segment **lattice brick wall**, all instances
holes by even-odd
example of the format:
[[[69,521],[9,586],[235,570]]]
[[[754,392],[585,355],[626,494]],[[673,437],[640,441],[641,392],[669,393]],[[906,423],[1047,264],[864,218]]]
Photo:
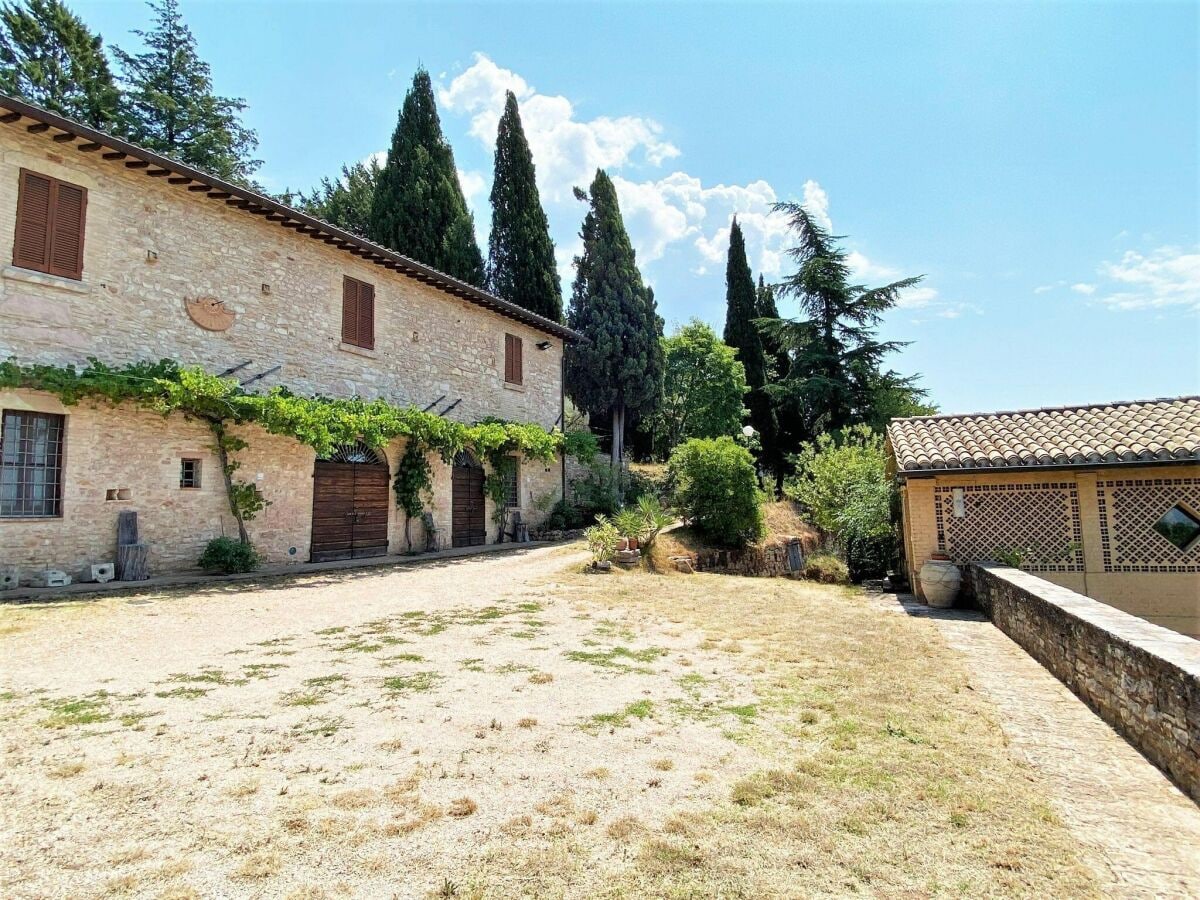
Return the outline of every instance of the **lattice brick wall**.
[[[957,564],[995,559],[997,551],[1019,549],[1026,557],[1021,567],[1032,571],[1083,572],[1082,539],[1077,485],[1072,482],[976,485],[962,487],[965,514],[961,519],[954,516],[953,487],[936,487],[935,508],[939,543]]]
[[[1157,479],[1113,479],[1099,482],[1097,489],[1104,571],[1111,572],[1176,573],[1200,572],[1200,542],[1195,542],[1186,550],[1179,549],[1152,528],[1162,515],[1177,504],[1184,503],[1194,509],[1200,509],[1200,478],[1161,478]]]

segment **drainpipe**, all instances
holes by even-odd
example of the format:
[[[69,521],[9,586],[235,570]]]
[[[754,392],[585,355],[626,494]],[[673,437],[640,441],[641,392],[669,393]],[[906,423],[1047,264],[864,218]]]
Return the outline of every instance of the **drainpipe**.
[[[564,340],[560,354],[560,420],[564,436],[566,431],[565,408],[565,364],[566,344]],[[560,498],[565,501],[566,495],[566,456],[564,451],[560,456]]]

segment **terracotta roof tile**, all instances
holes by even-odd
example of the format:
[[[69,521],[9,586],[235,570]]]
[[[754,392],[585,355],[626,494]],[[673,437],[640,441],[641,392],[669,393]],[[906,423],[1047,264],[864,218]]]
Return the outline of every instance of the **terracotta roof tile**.
[[[1200,396],[1075,407],[1051,408],[983,414],[929,416],[895,419],[888,425],[888,438],[900,473],[979,468],[1023,468],[1129,462],[1200,461]]]

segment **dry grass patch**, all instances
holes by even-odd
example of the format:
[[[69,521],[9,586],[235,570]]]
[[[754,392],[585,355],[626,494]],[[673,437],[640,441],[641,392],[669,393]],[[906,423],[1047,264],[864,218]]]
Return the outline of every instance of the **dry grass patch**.
[[[258,880],[269,878],[279,873],[282,867],[282,857],[277,851],[262,850],[250,854],[236,869],[235,876],[243,879]]]
[[[614,840],[623,841],[634,835],[645,831],[645,826],[637,817],[630,815],[625,815],[609,823],[605,830],[607,835]]]
[[[83,772],[86,767],[84,763],[80,761],[72,761],[60,763],[48,769],[47,773],[50,777],[60,779],[65,779],[73,777]]]
[[[446,812],[450,817],[460,818],[469,816],[475,813],[478,807],[476,801],[468,797],[464,796],[452,801],[448,806]]]
[[[545,672],[535,672],[528,677],[528,682],[537,685],[547,684],[554,681],[554,677],[552,674]]]
[[[537,726],[538,720],[533,717],[524,717],[518,720],[517,725],[518,728],[527,729],[531,729]]]

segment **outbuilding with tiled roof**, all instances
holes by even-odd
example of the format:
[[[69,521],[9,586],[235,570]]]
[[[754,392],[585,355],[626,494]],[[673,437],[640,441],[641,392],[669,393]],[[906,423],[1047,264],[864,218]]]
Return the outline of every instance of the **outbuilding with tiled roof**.
[[[1005,558],[1051,581],[1183,633],[1200,635],[1200,395],[1149,400],[957,415],[940,415],[893,419],[887,430],[889,465],[901,485],[905,568],[919,592],[917,572],[934,553],[942,553],[958,564]]]

